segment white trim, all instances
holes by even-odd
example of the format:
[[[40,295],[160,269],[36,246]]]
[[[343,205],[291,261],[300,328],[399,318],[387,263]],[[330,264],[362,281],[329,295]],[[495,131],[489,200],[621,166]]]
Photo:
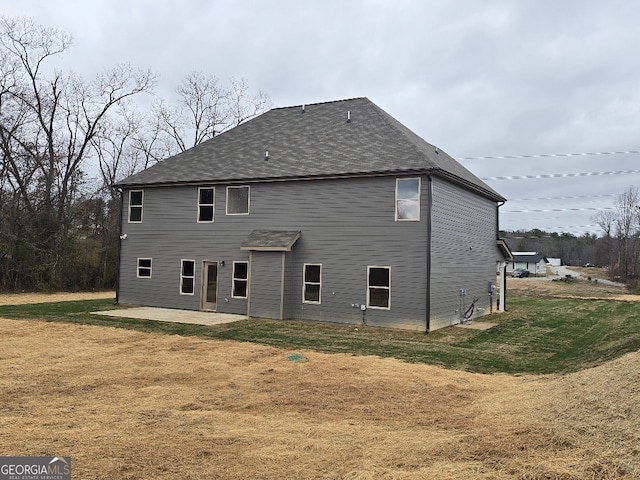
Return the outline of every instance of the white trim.
[[[137,267],[136,272],[137,274],[137,278],[141,278],[145,279],[153,277],[152,276],[152,258],[146,257],[138,257],[137,260]],[[140,265],[140,261],[142,260],[149,260],[149,264],[150,263],[149,267],[141,267]],[[140,270],[141,268],[150,270],[149,271],[149,275],[148,276],[140,275]]]
[[[404,222],[419,222],[421,217],[421,177],[409,177],[405,178],[396,178],[395,197],[394,211],[394,215],[395,221]],[[403,218],[405,219],[398,218],[398,202],[401,200],[415,200],[413,199],[406,199],[398,198],[398,186],[401,181],[416,180],[418,181],[418,196],[416,200],[418,207],[418,218]]]
[[[226,187],[225,208],[226,215],[238,216],[239,215],[249,215],[250,211],[250,185],[235,185]],[[239,189],[241,188],[245,188],[248,190],[247,201],[247,212],[235,213],[229,213],[228,204],[229,206],[229,189]]]
[[[191,296],[195,295],[196,289],[196,264],[195,260],[191,259],[181,259],[180,264],[180,276],[179,289],[180,295],[191,295]],[[193,278],[193,291],[189,293],[190,292],[183,292],[183,278]],[[193,276],[187,276],[183,275],[183,268],[184,262],[193,262]]]
[[[383,266],[373,265],[371,266],[367,266],[366,291],[366,307],[372,309],[387,310],[391,309],[391,266]],[[374,268],[383,269],[388,270],[389,280],[389,287],[379,286],[370,286],[369,283],[370,270]],[[389,293],[388,296],[388,307],[372,306],[370,303],[370,288],[387,289]]]
[[[249,275],[249,261],[233,261],[232,266],[232,275],[231,296],[232,298],[243,299],[248,299]],[[238,296],[234,295],[235,288],[235,284],[236,280],[246,282],[245,296]],[[235,266],[240,263],[246,264],[246,278],[244,279],[235,276]]]
[[[144,189],[137,189],[135,190],[129,190],[128,205],[128,223],[142,223],[143,219],[144,207]],[[140,214],[140,219],[138,222],[137,220],[133,221],[131,219],[131,207],[132,209],[131,200],[131,195],[135,192],[139,192],[142,194],[141,199],[141,205],[135,205],[135,207],[139,207],[141,211]]]
[[[197,223],[213,223],[215,219],[215,187],[208,186],[206,187],[198,187],[197,200],[197,213],[196,211],[197,219]],[[213,203],[209,204],[200,204],[201,195],[200,197],[200,190],[212,190],[213,196]],[[212,207],[212,220],[200,220],[200,206],[208,206]]]
[[[304,304],[322,304],[322,264],[318,263],[304,263],[303,266],[302,298]],[[309,266],[316,266],[320,268],[319,277],[319,283],[306,281],[306,268]],[[308,285],[319,285],[319,292],[318,301],[310,301],[305,299],[306,287]]]

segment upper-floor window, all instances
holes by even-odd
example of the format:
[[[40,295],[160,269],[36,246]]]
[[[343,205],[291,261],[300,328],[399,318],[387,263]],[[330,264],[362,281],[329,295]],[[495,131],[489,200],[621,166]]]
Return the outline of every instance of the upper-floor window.
[[[371,308],[390,309],[390,301],[391,287],[390,283],[391,271],[390,267],[382,266],[367,266],[367,307]]]
[[[250,186],[228,186],[226,192],[226,211],[227,215],[240,215],[249,213],[250,197]]]
[[[180,293],[187,295],[194,295],[195,289],[195,260],[181,260],[180,283]]]
[[[152,258],[138,258],[137,261],[138,264],[137,269],[137,278],[147,278],[151,277],[152,271]]]
[[[143,215],[143,198],[144,194],[143,190],[130,190],[129,193],[129,208],[128,223],[141,223]]]
[[[396,210],[395,219],[398,221],[420,221],[420,187],[421,185],[420,178],[407,178],[405,179],[396,179]]]
[[[304,264],[303,293],[303,303],[312,303],[321,304],[321,271],[322,267],[321,264]]]
[[[233,262],[233,283],[232,298],[247,298],[248,282],[248,262],[241,261],[243,262]]]
[[[202,187],[198,189],[198,222],[213,222],[214,218],[214,207],[215,189],[212,187]]]

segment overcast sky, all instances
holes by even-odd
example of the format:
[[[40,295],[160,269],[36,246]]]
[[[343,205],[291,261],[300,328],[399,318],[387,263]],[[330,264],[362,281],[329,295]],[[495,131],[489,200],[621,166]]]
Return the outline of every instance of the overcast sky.
[[[125,62],[155,71],[159,76],[158,94],[167,98],[187,73],[196,70],[225,79],[244,76],[254,90],[264,90],[279,107],[365,96],[428,141],[444,150],[510,200],[501,209],[501,228],[600,233],[590,218],[600,209],[614,206],[615,197],[631,185],[640,186],[640,173],[575,176],[558,175],[640,170],[640,154],[533,157],[527,155],[640,151],[640,2],[625,0],[263,0],[89,0],[0,0],[0,13],[10,16],[26,16],[74,35],[74,44],[64,58],[70,68],[88,77],[106,67]],[[497,179],[497,177],[556,175],[551,178]],[[513,158],[467,159],[471,157],[517,157]]]

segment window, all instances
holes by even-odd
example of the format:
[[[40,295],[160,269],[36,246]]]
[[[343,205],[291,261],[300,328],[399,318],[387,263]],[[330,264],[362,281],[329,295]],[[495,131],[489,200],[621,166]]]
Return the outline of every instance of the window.
[[[303,303],[312,303],[321,304],[321,264],[304,264],[303,299]]]
[[[129,217],[128,219],[129,223],[141,223],[143,214],[143,190],[130,190],[129,193]]]
[[[237,215],[248,214],[249,212],[250,195],[249,186],[243,186],[235,187],[228,186],[227,190],[226,211],[227,215]]]
[[[247,298],[248,282],[248,262],[233,262],[233,283],[232,298]]]
[[[371,308],[390,309],[390,267],[369,266],[367,269],[368,286],[367,293],[367,307]]]
[[[137,278],[147,278],[151,277],[152,269],[152,258],[137,258]]]
[[[198,222],[213,222],[214,218],[214,208],[215,188],[198,188]]]
[[[420,178],[409,178],[407,179],[396,179],[396,221],[420,221]]]
[[[187,295],[193,295],[195,290],[195,260],[181,260],[180,287],[180,293]]]

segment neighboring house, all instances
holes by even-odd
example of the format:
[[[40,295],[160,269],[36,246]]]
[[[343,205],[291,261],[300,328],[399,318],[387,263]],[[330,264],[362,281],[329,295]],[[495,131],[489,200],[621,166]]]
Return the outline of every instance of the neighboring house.
[[[506,244],[498,238],[498,207],[506,200],[444,152],[421,139],[365,97],[347,100],[275,109],[118,183],[123,195],[122,234],[118,298],[121,303],[229,313],[269,319],[298,319],[350,323],[425,331],[459,323],[475,298],[474,317],[490,311],[489,294],[495,283],[496,263],[502,264],[511,257]]]
[[[549,262],[545,256],[536,252],[512,252],[513,258],[507,267],[507,272],[509,273],[517,269],[525,269],[530,271],[534,275],[546,275],[546,269]]]
[[[561,266],[562,264],[561,258],[546,257],[549,263],[550,266]]]

